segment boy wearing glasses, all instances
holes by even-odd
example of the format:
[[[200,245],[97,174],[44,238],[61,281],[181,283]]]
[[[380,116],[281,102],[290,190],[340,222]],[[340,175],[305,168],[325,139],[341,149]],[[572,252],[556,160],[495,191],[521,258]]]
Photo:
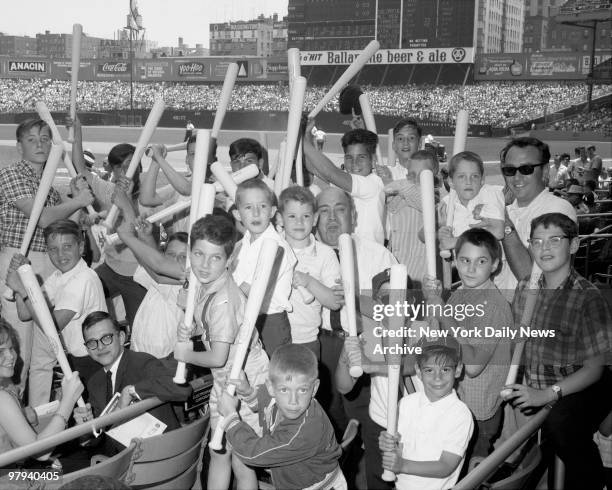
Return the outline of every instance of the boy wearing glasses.
[[[546,188],[544,170],[550,159],[550,151],[547,144],[535,138],[524,137],[511,140],[500,153],[501,170],[507,185],[515,197],[514,202],[506,207],[504,234],[502,241],[506,262],[500,274],[505,280],[496,284],[507,297],[512,297],[518,280],[530,275],[532,259],[527,248],[531,221],[540,215],[552,212],[562,213],[577,223],[576,212],[569,202],[550,193]],[[483,218],[483,226],[486,226],[487,218]],[[511,273],[505,273],[509,267]]]
[[[191,385],[184,386],[175,384],[172,379],[176,369],[177,362],[173,360],[160,360],[145,352],[135,352],[124,348],[126,334],[107,312],[96,311],[89,314],[82,323],[82,332],[85,346],[91,358],[101,366],[87,382],[88,402],[84,408],[77,407],[74,411],[74,417],[77,424],[83,423],[100,414],[116,392],[122,393],[118,407],[123,408],[129,405],[133,399],[143,399],[155,396],[165,402],[173,401],[182,402],[191,394]],[[166,432],[180,427],[171,405],[166,403],[151,410],[151,414],[167,425]]]
[[[530,251],[541,270],[540,289],[531,323],[531,329],[540,332],[551,332],[555,335],[527,337],[524,350],[525,384],[514,384],[507,386],[513,392],[506,398],[522,411],[533,413],[545,405],[555,403],[543,426],[545,436],[554,451],[565,462],[566,472],[565,488],[604,488],[604,471],[600,456],[593,439],[593,434],[612,408],[612,374],[605,366],[610,363],[612,348],[612,309],[598,289],[575,271],[571,264],[572,256],[579,248],[578,228],[575,222],[561,213],[546,213],[531,221]],[[527,286],[529,277],[519,283],[512,308],[515,320],[520,321],[528,293]]]

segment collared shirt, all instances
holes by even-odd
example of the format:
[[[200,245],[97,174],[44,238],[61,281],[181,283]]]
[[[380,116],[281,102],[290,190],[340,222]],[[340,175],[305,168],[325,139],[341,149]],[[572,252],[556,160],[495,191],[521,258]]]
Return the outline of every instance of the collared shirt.
[[[297,259],[296,271],[307,273],[325,286],[330,288],[336,284],[336,280],[340,278],[340,267],[339,262],[332,248],[318,241],[310,235],[310,244],[306,247],[299,249],[294,249]],[[314,342],[317,337],[319,327],[321,324],[322,304],[316,299],[309,304],[305,304],[299,291],[293,288],[290,300],[293,308],[292,312],[288,314],[291,327],[293,343],[303,343]]]
[[[276,277],[271,276],[267,291],[272,290],[272,294],[267,294],[262,305],[261,312],[268,314],[279,313],[283,311],[291,311],[292,307],[289,298],[292,289],[293,273],[297,260],[293,251],[287,242],[275,231],[271,223],[259,238],[251,242],[251,233],[247,230],[242,239],[237,245],[231,260],[232,266],[235,267],[232,274],[237,286],[247,283],[252,287],[256,267],[263,240],[267,238],[273,238],[283,250],[282,260]]]
[[[567,167],[561,163],[558,167],[553,163],[549,165],[548,187],[552,188],[556,188],[559,184],[564,184],[565,180],[570,178]]]
[[[499,220],[503,221],[505,214],[505,205],[504,196],[502,191],[503,187],[484,184],[479,191],[478,194],[465,205],[461,203],[459,197],[454,189],[451,189],[450,193],[441,200],[447,207],[447,217],[449,212],[449,205],[453,207],[452,215],[453,217],[452,225],[453,231],[453,236],[457,237],[470,228],[469,226],[480,222],[473,217],[474,209],[481,204],[480,217]]]
[[[107,311],[106,301],[102,284],[97,274],[92,269],[88,267],[84,260],[80,259],[70,271],[63,273],[58,270],[54,271],[44,283],[44,289],[55,310],[68,310],[76,313],[61,332],[64,344],[69,353],[78,357],[87,356],[88,352],[84,345],[84,341],[82,333],[82,324],[87,315],[95,311]]]
[[[438,461],[444,451],[460,456],[461,460],[454,472],[447,477],[441,478],[422,477],[410,474],[398,474],[396,488],[400,490],[434,490],[446,489],[451,487],[456,483],[462,468],[465,454],[473,429],[473,420],[469,408],[457,396],[454,390],[450,394],[441,399],[434,402],[429,401],[424,392],[418,391],[402,398],[399,404],[398,425],[397,429],[403,445],[402,458],[414,461]]]
[[[531,223],[533,219],[544,214],[556,212],[561,213],[567,216],[575,222],[577,222],[577,216],[576,211],[572,205],[567,201],[554,195],[546,189],[543,189],[541,193],[533,199],[533,201],[526,206],[520,208],[516,200],[506,208],[510,219],[514,225],[517,233],[524,246],[528,248],[528,240],[530,236]],[[512,272],[506,260],[504,260],[502,266],[502,270],[495,280],[495,284],[502,292],[505,296],[509,292],[509,302],[511,300],[518,281]]]
[[[566,280],[557,289],[546,289],[543,275],[539,284],[540,288],[530,325],[531,330],[549,334],[548,336],[536,337],[516,337],[526,340],[524,353],[525,373],[527,384],[535,388],[542,389],[558,382],[581,368],[585,360],[601,355],[609,356],[612,351],[612,309],[599,290],[591,283],[572,269]],[[512,307],[516,326],[520,323],[528,291],[528,278],[520,280]]]
[[[21,199],[35,199],[40,183],[40,179],[35,173],[31,165],[26,160],[22,160],[0,170],[0,230],[0,245],[6,247],[20,248],[27,226],[29,219],[22,211],[15,206],[15,202]],[[43,229],[37,225],[30,246],[30,251],[46,252],[47,249],[43,234]],[[61,203],[61,197],[57,190],[51,187],[44,207],[52,207]]]
[[[115,391],[116,384],[116,380],[118,368],[124,353],[124,350],[122,348],[121,353],[117,359],[113,363],[109,369],[104,368],[104,373],[111,372],[111,376],[113,391],[112,389],[114,395]],[[115,332],[116,338],[113,339],[113,342],[118,342],[119,340],[117,333]]]
[[[483,421],[492,418],[502,403],[500,392],[504,386],[511,358],[510,349],[511,345],[506,333],[504,337],[490,335],[490,329],[497,331],[506,332],[514,326],[512,313],[510,305],[493,283],[489,280],[480,288],[476,289],[460,287],[452,293],[447,303],[454,306],[455,316],[458,326],[462,331],[471,332],[475,336],[457,337],[459,343],[470,345],[481,351],[489,353],[490,357],[482,372],[474,377],[469,377],[466,373],[459,383],[458,392],[462,401],[467,404],[477,420]],[[472,305],[475,309],[475,313],[468,315],[464,305]],[[472,359],[466,358],[464,353],[462,360],[464,364],[475,364]],[[459,307],[464,307],[465,313],[463,317],[459,315]]]

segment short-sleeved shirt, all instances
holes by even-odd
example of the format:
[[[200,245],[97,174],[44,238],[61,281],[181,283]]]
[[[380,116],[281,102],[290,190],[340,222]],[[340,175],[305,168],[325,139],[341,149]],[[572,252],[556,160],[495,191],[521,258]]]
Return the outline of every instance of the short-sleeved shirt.
[[[453,206],[453,220],[452,224],[453,232],[453,236],[457,237],[470,228],[470,225],[479,223],[479,220],[474,219],[473,212],[477,206],[483,205],[480,211],[480,217],[500,220],[504,221],[505,211],[505,204],[504,197],[501,186],[495,186],[484,184],[481,188],[477,195],[464,206],[460,201],[455,189],[451,189],[450,193],[441,200],[447,205],[447,213],[450,213],[449,205]]]
[[[357,223],[355,229],[355,234],[376,242],[382,245],[384,241],[383,215],[384,211],[384,185],[381,178],[377,175],[372,173],[367,176],[363,176],[351,174],[352,184],[351,195],[354,199],[357,216]]]
[[[462,468],[465,454],[473,429],[473,422],[472,415],[466,404],[461,401],[454,391],[445,397],[432,403],[423,392],[418,391],[401,399],[399,406],[398,425],[397,429],[403,445],[402,458],[414,461],[438,461],[444,450],[462,457],[461,461],[453,473],[446,478],[431,478],[398,473],[396,486],[397,490],[440,490],[450,488],[456,483]]]
[[[81,258],[70,271],[63,273],[56,269],[46,280],[43,287],[55,310],[70,310],[76,313],[61,332],[64,344],[69,353],[78,357],[89,356],[84,344],[82,332],[82,324],[87,315],[95,311],[107,311],[106,301],[102,284],[98,276]]]
[[[330,288],[336,284],[336,280],[340,278],[340,269],[339,262],[332,248],[316,240],[311,236],[309,245],[301,249],[294,249],[297,259],[296,271],[307,273],[325,286]],[[316,299],[309,304],[305,304],[301,295],[297,290],[293,288],[290,300],[294,311],[288,313],[293,343],[305,343],[314,342],[317,338],[318,331],[321,324],[322,304]]]
[[[287,242],[275,231],[274,227],[270,224],[263,234],[251,243],[251,233],[247,230],[242,239],[237,245],[231,261],[234,268],[232,275],[235,282],[239,285],[246,283],[252,287],[253,280],[259,255],[264,239],[271,238],[275,240],[283,250],[282,260],[276,277],[271,276],[267,291],[272,290],[272,294],[267,294],[262,305],[261,312],[269,314],[280,313],[284,311],[291,311],[292,307],[289,298],[291,294],[293,277],[293,273],[297,260],[293,251]]]
[[[139,266],[133,277],[134,281],[146,288],[147,292],[136,313],[132,327],[131,336],[131,349],[140,352],[146,352],[158,358],[164,358],[173,352],[177,339],[177,327],[183,319],[184,311],[177,305],[178,295],[183,286],[157,283],[147,272],[143,267]]]
[[[0,246],[7,247],[20,248],[27,226],[29,219],[22,211],[15,206],[15,202],[21,199],[35,199],[40,183],[40,179],[35,173],[31,165],[26,160],[22,160],[0,170],[0,230]],[[30,251],[46,252],[47,249],[43,234],[43,229],[37,225],[30,246]],[[51,187],[44,207],[52,207],[61,203],[61,197],[57,190]]]
[[[469,332],[478,332],[482,337],[456,337],[460,343],[474,346],[478,349],[490,353],[491,357],[481,373],[475,377],[470,377],[465,374],[459,384],[458,393],[462,401],[467,404],[477,420],[484,421],[494,416],[502,401],[499,394],[505,384],[511,357],[511,339],[506,335],[502,337],[491,336],[487,329],[493,329],[503,332],[513,328],[514,323],[510,305],[492,282],[488,281],[482,288],[474,289],[467,289],[462,286],[452,293],[447,303],[454,306],[465,305],[471,305],[484,312],[471,315],[466,315],[460,322],[459,315],[454,315],[460,329]],[[471,360],[464,355],[462,361],[466,364],[472,364]]]
[[[530,236],[531,223],[533,219],[547,213],[561,213],[567,216],[575,222],[577,222],[577,216],[576,211],[571,204],[567,201],[554,195],[545,188],[528,206],[519,207],[516,200],[506,208],[510,219],[514,225],[517,233],[524,246],[528,248],[528,240]],[[515,290],[518,280],[511,271],[508,263],[504,260],[501,273],[496,278],[495,283],[502,292],[511,291]]]
[[[585,360],[602,355],[606,356],[609,364],[612,351],[612,309],[599,290],[591,283],[572,269],[566,280],[556,289],[546,289],[543,275],[539,283],[539,291],[530,325],[531,329],[541,332],[548,332],[549,336],[531,337],[520,337],[527,342],[524,349],[525,375],[528,385],[539,390],[557,383],[581,368]],[[516,325],[520,323],[528,291],[529,278],[519,281],[512,308]]]

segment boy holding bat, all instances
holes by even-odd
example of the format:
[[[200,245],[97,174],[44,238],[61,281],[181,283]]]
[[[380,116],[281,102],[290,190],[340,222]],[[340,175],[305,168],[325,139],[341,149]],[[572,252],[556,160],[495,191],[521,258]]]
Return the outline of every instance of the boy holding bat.
[[[226,437],[231,444],[235,455],[250,466],[271,468],[274,487],[285,489],[329,489],[342,490],[348,488],[338,462],[342,450],[336,440],[332,424],[315,397],[319,384],[316,356],[303,345],[283,345],[275,351],[270,361],[269,374],[265,384],[253,385],[244,379],[232,380],[237,386],[237,393],[243,403],[258,413],[264,434],[260,435],[237,414],[238,399],[224,392],[218,407],[224,418]]]
[[[600,456],[593,440],[593,434],[612,408],[612,377],[609,368],[612,350],[612,311],[610,305],[599,289],[577,273],[572,266],[572,255],[577,252],[579,245],[577,224],[566,215],[557,212],[544,214],[532,220],[529,244],[534,261],[542,269],[541,290],[536,301],[530,326],[532,335],[523,332],[523,340],[527,336],[524,350],[525,384],[513,384],[506,387],[512,391],[508,398],[513,405],[530,414],[548,404],[554,404],[542,427],[544,436],[566,466],[565,488],[604,488],[604,472]],[[521,319],[528,295],[528,278],[520,281],[515,294],[512,309],[516,319]]]
[[[341,170],[313,145],[311,136],[304,138],[303,145],[307,169],[323,180],[340,188],[349,193],[353,197],[359,220],[355,230],[355,234],[376,242],[382,245],[384,241],[383,214],[384,202],[383,182],[377,174],[372,172],[375,159],[378,136],[370,131],[363,129],[355,129],[344,134],[341,140],[342,147],[344,152],[344,163]],[[315,121],[310,119],[305,134],[310,135]]]
[[[0,236],[0,271],[7,271],[13,255],[19,251],[25,236],[30,217],[38,222],[30,242],[28,256],[34,271],[44,279],[53,272],[53,267],[46,255],[46,245],[42,229],[58,219],[67,218],[80,209],[92,203],[93,197],[89,190],[84,189],[76,193],[72,199],[63,199],[52,186],[44,196],[38,192],[44,167],[51,151],[52,139],[50,129],[44,121],[39,119],[28,119],[20,124],[16,129],[17,150],[21,160],[0,170],[0,221],[2,225],[2,232]],[[21,387],[23,388],[29,368],[32,344],[32,323],[19,321],[15,303],[7,300],[4,296],[7,288],[3,276],[0,282],[0,296],[3,316],[18,332],[20,339],[20,353],[24,363],[21,375]],[[44,200],[44,206],[40,216],[31,216],[38,198]]]
[[[225,388],[236,354],[239,330],[243,320],[246,301],[245,295],[237,286],[227,268],[229,258],[235,243],[236,229],[226,217],[209,215],[195,222],[191,235],[191,266],[200,284],[195,316],[198,327],[203,333],[203,339],[208,349],[204,352],[195,352],[191,342],[177,342],[173,355],[177,360],[210,368],[215,382],[209,400],[211,427],[215,428],[219,423],[218,399]],[[254,471],[243,464],[229,449],[222,453],[210,449],[211,462],[208,477],[208,488],[215,489],[229,488],[232,467],[238,482],[238,488],[257,488],[257,479]],[[243,369],[251,383],[258,384],[265,382],[268,366],[268,357],[263,349],[256,331],[251,338],[250,348]],[[258,418],[244,405],[240,410],[241,419],[260,434]],[[179,338],[192,336],[190,331],[185,337],[179,334]]]
[[[493,278],[501,267],[501,246],[496,238],[485,229],[473,228],[464,232],[457,238],[455,248],[457,270],[461,279],[461,286],[452,293],[446,304],[453,305],[454,317],[437,315],[441,328],[458,338],[461,344],[465,374],[459,384],[458,391],[460,397],[468,406],[474,415],[477,432],[470,455],[487,457],[501,427],[503,409],[499,393],[505,382],[510,362],[510,338],[487,335],[487,327],[499,331],[508,331],[513,328],[513,319],[510,306],[502,294],[493,283]],[[428,304],[446,306],[440,295],[441,291],[440,282],[428,277],[424,286],[424,296]],[[478,312],[474,315],[463,314],[469,307]],[[459,331],[467,332],[468,336],[460,336]]]
[[[94,271],[90,269],[81,257],[84,241],[79,225],[69,219],[61,219],[54,222],[44,229],[44,235],[47,246],[49,258],[56,270],[46,279],[43,288],[52,307],[52,315],[68,354],[68,359],[73,369],[78,371],[85,383],[100,366],[90,358],[84,344],[81,326],[83,319],[92,311],[107,311],[102,283]],[[36,405],[48,402],[51,394],[53,367],[56,362],[56,357],[43,331],[38,327],[34,333],[34,339],[32,351],[38,363],[30,369],[30,385],[35,392],[31,394]],[[28,262],[24,255],[14,254],[7,281],[16,293],[16,300],[19,317],[23,321],[36,320],[36,312],[16,271],[18,267]]]
[[[340,265],[332,248],[316,239],[311,233],[317,217],[315,198],[311,191],[301,186],[291,186],[283,190],[279,198],[279,209],[284,230],[284,236],[296,255],[298,261],[293,278],[293,289],[290,299],[293,309],[288,315],[291,325],[292,343],[301,344],[311,349],[319,360],[321,355],[318,335],[322,320],[322,306],[336,311],[342,306],[333,289],[340,277]],[[307,303],[298,287],[301,286],[314,296],[314,300]]]
[[[383,468],[397,474],[396,488],[400,490],[422,490],[433,489],[442,490],[452,487],[458,479],[473,428],[472,416],[467,406],[458,398],[454,388],[455,380],[460,376],[462,368],[460,346],[453,337],[443,337],[430,340],[422,338],[417,345],[421,346],[421,354],[417,354],[416,372],[425,389],[403,397],[399,404],[397,435],[394,436],[385,431],[381,432],[378,445],[383,453]]]
[[[276,213],[276,197],[271,189],[261,179],[253,178],[239,184],[236,193],[236,208],[233,212],[233,217],[245,227],[246,231],[241,241],[237,244],[232,256],[233,278],[247,296],[251,287],[260,250],[264,238],[272,238],[278,242],[280,251],[273,268],[270,283],[275,285],[266,292],[256,326],[260,334],[265,349],[269,357],[278,346],[291,343],[291,329],[287,312],[293,310],[289,298],[292,288],[294,270],[297,260],[290,246],[275,230],[271,222]]]

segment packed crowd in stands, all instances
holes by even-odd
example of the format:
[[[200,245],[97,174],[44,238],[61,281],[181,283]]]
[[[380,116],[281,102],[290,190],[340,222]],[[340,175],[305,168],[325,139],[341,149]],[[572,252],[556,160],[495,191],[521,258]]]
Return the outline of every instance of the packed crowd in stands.
[[[440,120],[452,119],[457,110],[463,107],[469,110],[473,123],[492,125],[498,127],[509,127],[586,100],[587,87],[581,82],[546,82],[538,83],[516,82],[484,82],[462,87],[458,85],[413,85],[380,87],[366,86],[361,87],[369,96],[375,114],[401,117],[407,115],[421,119]],[[70,81],[0,79],[0,112],[20,112],[33,110],[36,100],[44,100],[51,110],[64,110],[69,107]],[[139,108],[150,108],[157,94],[163,94],[168,108],[184,110],[214,110],[219,100],[221,85],[194,85],[178,83],[134,83],[134,107]],[[97,111],[118,110],[128,108],[130,99],[130,85],[128,81],[80,81],[78,107],[82,111]],[[234,89],[230,110],[261,111],[284,111],[288,109],[288,86],[276,84],[238,84]],[[327,86],[307,87],[305,108],[313,108],[328,90]],[[593,96],[597,97],[610,92],[610,86],[594,86]],[[599,122],[597,116],[582,123],[589,127],[598,126]],[[324,110],[330,111],[338,110],[334,99]]]
[[[574,116],[561,121],[557,121],[550,125],[549,128],[561,131],[573,131],[577,132],[584,131],[590,131],[612,136],[612,109],[609,107],[601,107],[590,112],[578,114]]]

